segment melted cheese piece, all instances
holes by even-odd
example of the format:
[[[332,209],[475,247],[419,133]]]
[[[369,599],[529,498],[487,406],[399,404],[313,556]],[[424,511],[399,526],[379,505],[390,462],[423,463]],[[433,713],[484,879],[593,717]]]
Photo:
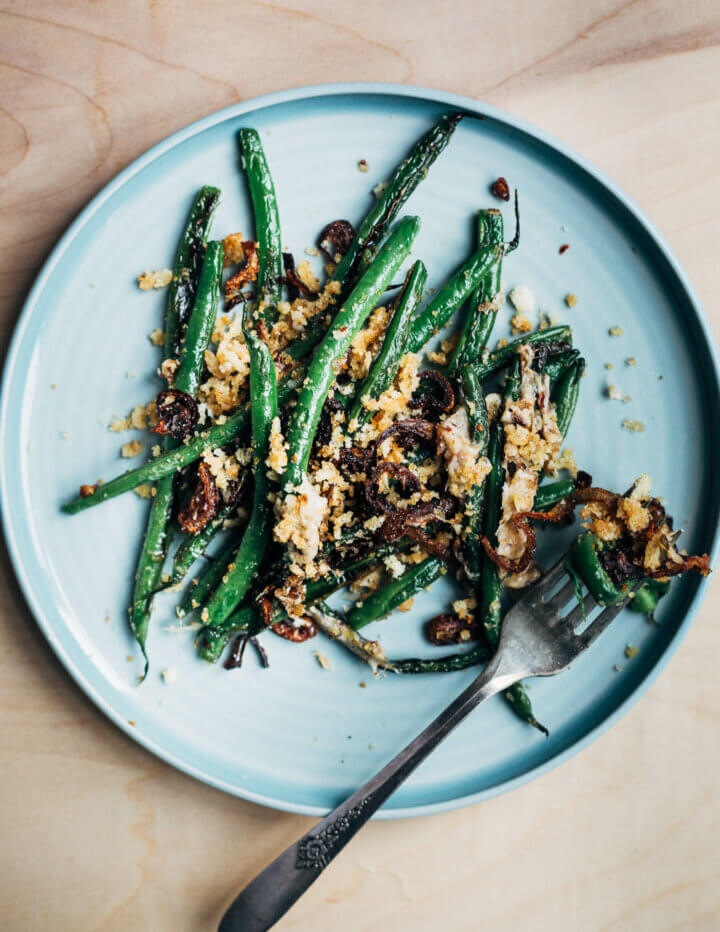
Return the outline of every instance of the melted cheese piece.
[[[488,458],[483,457],[479,446],[471,440],[468,415],[464,406],[460,406],[454,413],[441,421],[437,428],[437,441],[438,449],[445,459],[448,477],[447,487],[449,492],[457,497],[461,498],[468,494],[473,487],[481,484],[492,468]]]

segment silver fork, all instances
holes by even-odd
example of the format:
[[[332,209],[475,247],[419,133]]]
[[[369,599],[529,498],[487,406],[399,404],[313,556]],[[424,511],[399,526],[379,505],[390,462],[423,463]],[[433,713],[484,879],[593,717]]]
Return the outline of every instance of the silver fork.
[[[596,605],[590,594],[563,616],[562,611],[574,597],[574,583],[568,582],[554,595],[551,590],[562,580],[565,560],[561,560],[511,608],[504,618],[498,649],[482,673],[422,732],[383,769],[265,868],[234,900],[220,923],[219,932],[262,932],[272,927],[300,897],[375,812],[456,725],[481,703],[525,677],[554,675],[562,671],[600,635],[628,602],[608,607],[593,619],[589,617]],[[577,634],[587,617],[589,623]]]

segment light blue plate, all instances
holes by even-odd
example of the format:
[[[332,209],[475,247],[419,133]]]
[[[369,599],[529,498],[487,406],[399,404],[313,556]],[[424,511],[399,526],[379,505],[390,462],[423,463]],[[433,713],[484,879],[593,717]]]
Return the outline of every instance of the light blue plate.
[[[715,544],[720,504],[720,455],[714,430],[720,411],[717,357],[696,294],[660,235],[616,186],[574,153],[522,121],[466,98],[418,88],[372,84],[317,87],[279,93],[226,109],[175,134],[132,164],[91,202],[57,245],[29,296],[7,361],[2,402],[2,504],[9,549],[27,599],[50,644],[80,686],[128,734],[176,767],[232,794],[290,811],[321,814],[362,783],[427,723],[475,674],[373,680],[367,669],[334,644],[317,639],[299,647],[268,635],[271,669],[263,672],[249,655],[243,670],[229,674],[197,661],[189,635],[166,632],[176,595],[160,599],[150,636],[151,675],[140,689],[136,684],[140,663],[126,624],[126,604],[147,504],[131,493],[71,519],[58,508],[82,483],[126,469],[118,448],[129,436],[111,433],[104,424],[155,395],[158,352],[146,335],[162,321],[164,294],[137,290],[136,275],[171,263],[178,233],[194,191],[203,183],[219,185],[223,193],[214,228],[217,235],[252,229],[233,135],[243,124],[259,128],[276,181],[285,242],[300,259],[326,221],[343,216],[357,222],[370,204],[371,188],[386,177],[420,133],[452,107],[486,115],[484,121],[466,120],[407,206],[424,220],[413,254],[425,258],[435,287],[472,248],[473,212],[492,201],[487,187],[500,174],[520,189],[523,226],[522,248],[505,263],[505,284],[529,284],[542,308],[569,321],[589,363],[580,406],[569,440],[579,462],[603,485],[621,489],[647,470],[681,528],[689,552],[710,551]],[[530,684],[537,715],[552,729],[549,740],[517,721],[501,701],[493,701],[464,723],[394,796],[382,816],[420,815],[473,803],[526,782],[581,749],[624,713],[658,674],[684,634],[709,584],[694,576],[676,583],[660,611],[661,628],[627,612],[564,677]],[[422,640],[421,623],[444,607],[453,589],[446,583],[417,599],[413,611],[382,623],[383,644],[394,656],[438,652]],[[572,532],[545,533],[542,554],[557,554]],[[602,396],[608,380],[633,398],[626,404]],[[642,420],[648,429],[636,435],[620,429],[623,418]],[[330,657],[332,672],[323,671],[311,653],[316,648]],[[164,686],[160,670],[177,670],[177,683]],[[562,302],[569,291],[579,296],[572,312]],[[626,644],[639,645],[639,656],[625,660]],[[607,335],[614,325],[622,325],[624,337]],[[356,169],[361,157],[369,162],[368,174]],[[507,310],[497,336],[507,333]]]

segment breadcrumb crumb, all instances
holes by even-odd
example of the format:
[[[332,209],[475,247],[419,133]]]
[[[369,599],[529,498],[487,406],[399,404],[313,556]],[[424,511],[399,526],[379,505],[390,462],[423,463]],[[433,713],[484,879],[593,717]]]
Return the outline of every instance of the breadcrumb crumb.
[[[520,285],[515,287],[509,292],[508,297],[514,308],[521,314],[528,314],[534,311],[536,304],[535,296],[530,288],[525,285]]]
[[[147,271],[137,277],[137,283],[140,289],[145,291],[153,289],[159,290],[169,285],[173,278],[173,274],[172,270],[165,268],[166,269]]]
[[[637,420],[625,419],[622,423],[622,428],[629,432],[637,433],[645,431],[645,424],[641,421]]]
[[[564,299],[566,305],[571,308],[576,306],[578,302],[577,296],[573,293],[568,293]]]
[[[121,448],[121,456],[124,458],[132,458],[140,454],[144,448],[144,444],[138,440],[126,442]]]
[[[522,313],[518,313],[510,319],[510,324],[513,335],[524,333],[529,333],[532,331],[533,327],[532,323],[528,317]]]

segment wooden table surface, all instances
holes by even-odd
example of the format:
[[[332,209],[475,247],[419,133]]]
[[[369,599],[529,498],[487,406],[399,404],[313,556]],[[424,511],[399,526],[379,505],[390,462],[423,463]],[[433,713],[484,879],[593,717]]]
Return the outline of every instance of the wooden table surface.
[[[720,6],[716,0],[515,0],[511,3],[435,0],[215,0],[213,4],[179,0],[16,1],[0,3],[0,322],[4,349],[31,281],[57,238],[78,210],[119,170],[161,138],[202,115],[242,99],[294,85],[357,80],[408,82],[461,92],[525,117],[569,143],[620,183],[662,229],[696,285],[718,334],[717,275],[720,216]],[[477,930],[707,930],[720,928],[720,647],[718,579],[677,655],[648,695],[613,729],[583,753],[533,784],[474,808],[435,817],[371,825],[277,927],[289,930]],[[179,774],[127,739],[88,702],[59,666],[34,625],[3,553],[1,579],[0,926],[8,930],[154,930],[213,930],[230,895],[311,824],[310,820],[237,801]]]

